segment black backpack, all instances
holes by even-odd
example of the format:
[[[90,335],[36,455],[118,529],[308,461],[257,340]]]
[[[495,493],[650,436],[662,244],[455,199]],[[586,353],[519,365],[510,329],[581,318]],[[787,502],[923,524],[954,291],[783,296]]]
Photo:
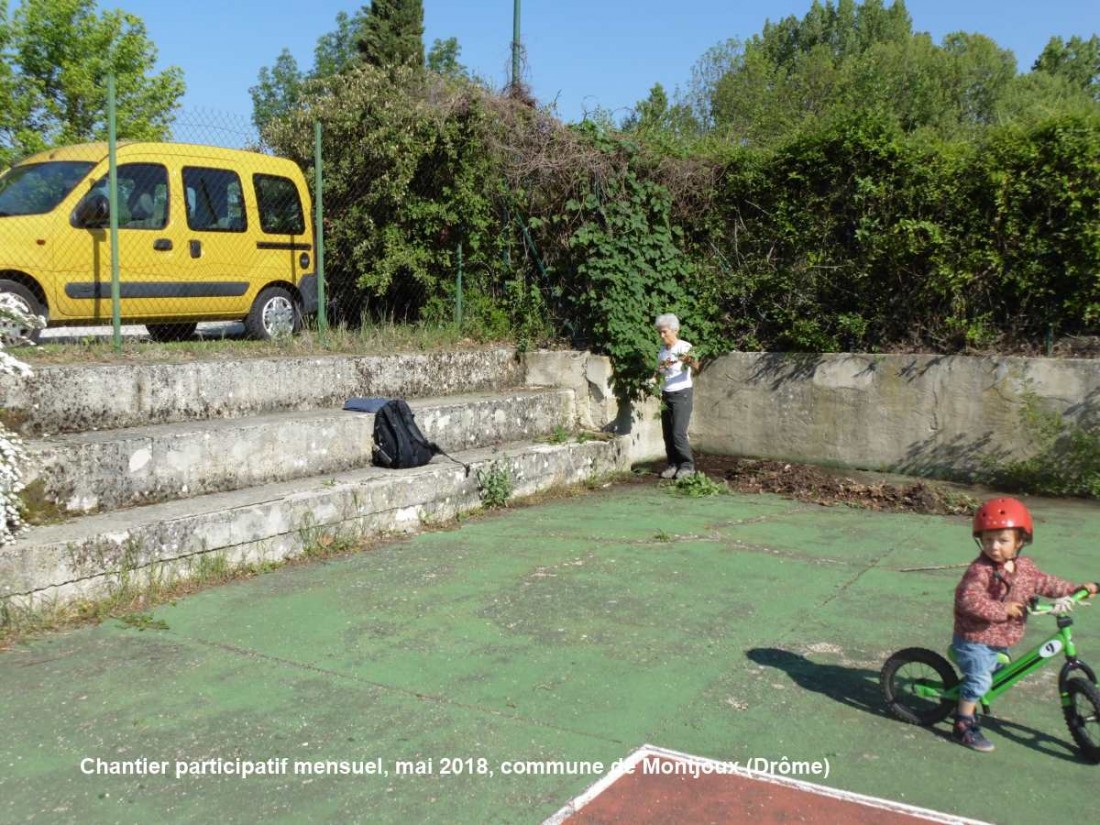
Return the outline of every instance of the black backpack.
[[[436,453],[442,452],[436,444],[428,441],[415,422],[413,413],[406,402],[401,399],[391,399],[375,412],[373,436],[373,460],[376,465],[395,469],[417,467],[428,463]]]

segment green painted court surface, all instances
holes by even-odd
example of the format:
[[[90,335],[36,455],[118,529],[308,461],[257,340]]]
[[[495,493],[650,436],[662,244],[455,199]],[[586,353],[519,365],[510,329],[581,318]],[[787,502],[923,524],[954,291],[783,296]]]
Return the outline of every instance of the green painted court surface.
[[[896,648],[920,644],[942,650],[950,638],[952,592],[963,568],[909,570],[967,563],[974,555],[968,520],[823,507],[769,496],[677,497],[656,486],[628,485],[536,507],[519,508],[340,559],[292,568],[209,590],[152,612],[168,628],[139,630],[117,621],[48,637],[0,656],[0,823],[539,823],[594,783],[611,764],[645,743],[724,761],[775,760],[828,763],[828,775],[801,779],[996,823],[1080,820],[1080,803],[1095,788],[1100,768],[1076,760],[1056,697],[1056,663],[1006,695],[987,729],[998,750],[989,756],[968,751],[947,740],[947,725],[922,730],[883,716],[876,677],[883,659]],[[1031,501],[1038,522],[1034,555],[1043,569],[1073,579],[1100,579],[1100,508],[1095,503]],[[1075,632],[1082,658],[1100,666],[1100,608],[1079,609]],[[168,774],[109,775],[152,763],[163,764]],[[1025,641],[1033,643],[1054,624],[1037,616]]]

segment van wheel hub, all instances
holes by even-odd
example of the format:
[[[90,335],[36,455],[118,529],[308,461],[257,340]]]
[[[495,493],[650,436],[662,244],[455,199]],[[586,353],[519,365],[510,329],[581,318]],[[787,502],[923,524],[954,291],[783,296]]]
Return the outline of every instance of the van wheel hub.
[[[275,297],[266,304],[263,310],[263,323],[265,328],[272,337],[285,336],[293,333],[295,320],[295,309],[291,302],[280,296]]]

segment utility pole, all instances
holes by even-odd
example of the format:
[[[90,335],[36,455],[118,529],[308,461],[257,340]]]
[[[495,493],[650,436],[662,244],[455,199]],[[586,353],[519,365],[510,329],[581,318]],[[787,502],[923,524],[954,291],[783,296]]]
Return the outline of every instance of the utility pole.
[[[520,34],[521,0],[514,0],[513,27],[512,54],[512,67],[511,84],[513,88],[518,87],[520,80]]]

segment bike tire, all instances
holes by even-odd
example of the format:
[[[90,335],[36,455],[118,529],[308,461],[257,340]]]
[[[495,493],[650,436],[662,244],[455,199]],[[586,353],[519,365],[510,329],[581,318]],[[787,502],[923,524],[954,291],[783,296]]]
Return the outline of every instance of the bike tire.
[[[893,716],[906,723],[928,726],[946,719],[955,708],[956,700],[943,698],[938,699],[922,697],[916,694],[912,688],[919,684],[945,691],[958,686],[959,678],[951,664],[941,655],[931,650],[920,648],[907,648],[895,653],[886,660],[880,674],[880,685],[888,709]]]
[[[1067,683],[1073,679],[1084,679],[1095,685],[1097,684],[1097,678],[1095,673],[1089,665],[1080,659],[1073,659],[1066,662],[1061,669],[1059,675],[1059,692],[1063,694],[1067,691]]]
[[[1063,707],[1065,721],[1082,757],[1093,764],[1100,764],[1100,690],[1087,679],[1069,679],[1066,685],[1066,695],[1069,701]]]

